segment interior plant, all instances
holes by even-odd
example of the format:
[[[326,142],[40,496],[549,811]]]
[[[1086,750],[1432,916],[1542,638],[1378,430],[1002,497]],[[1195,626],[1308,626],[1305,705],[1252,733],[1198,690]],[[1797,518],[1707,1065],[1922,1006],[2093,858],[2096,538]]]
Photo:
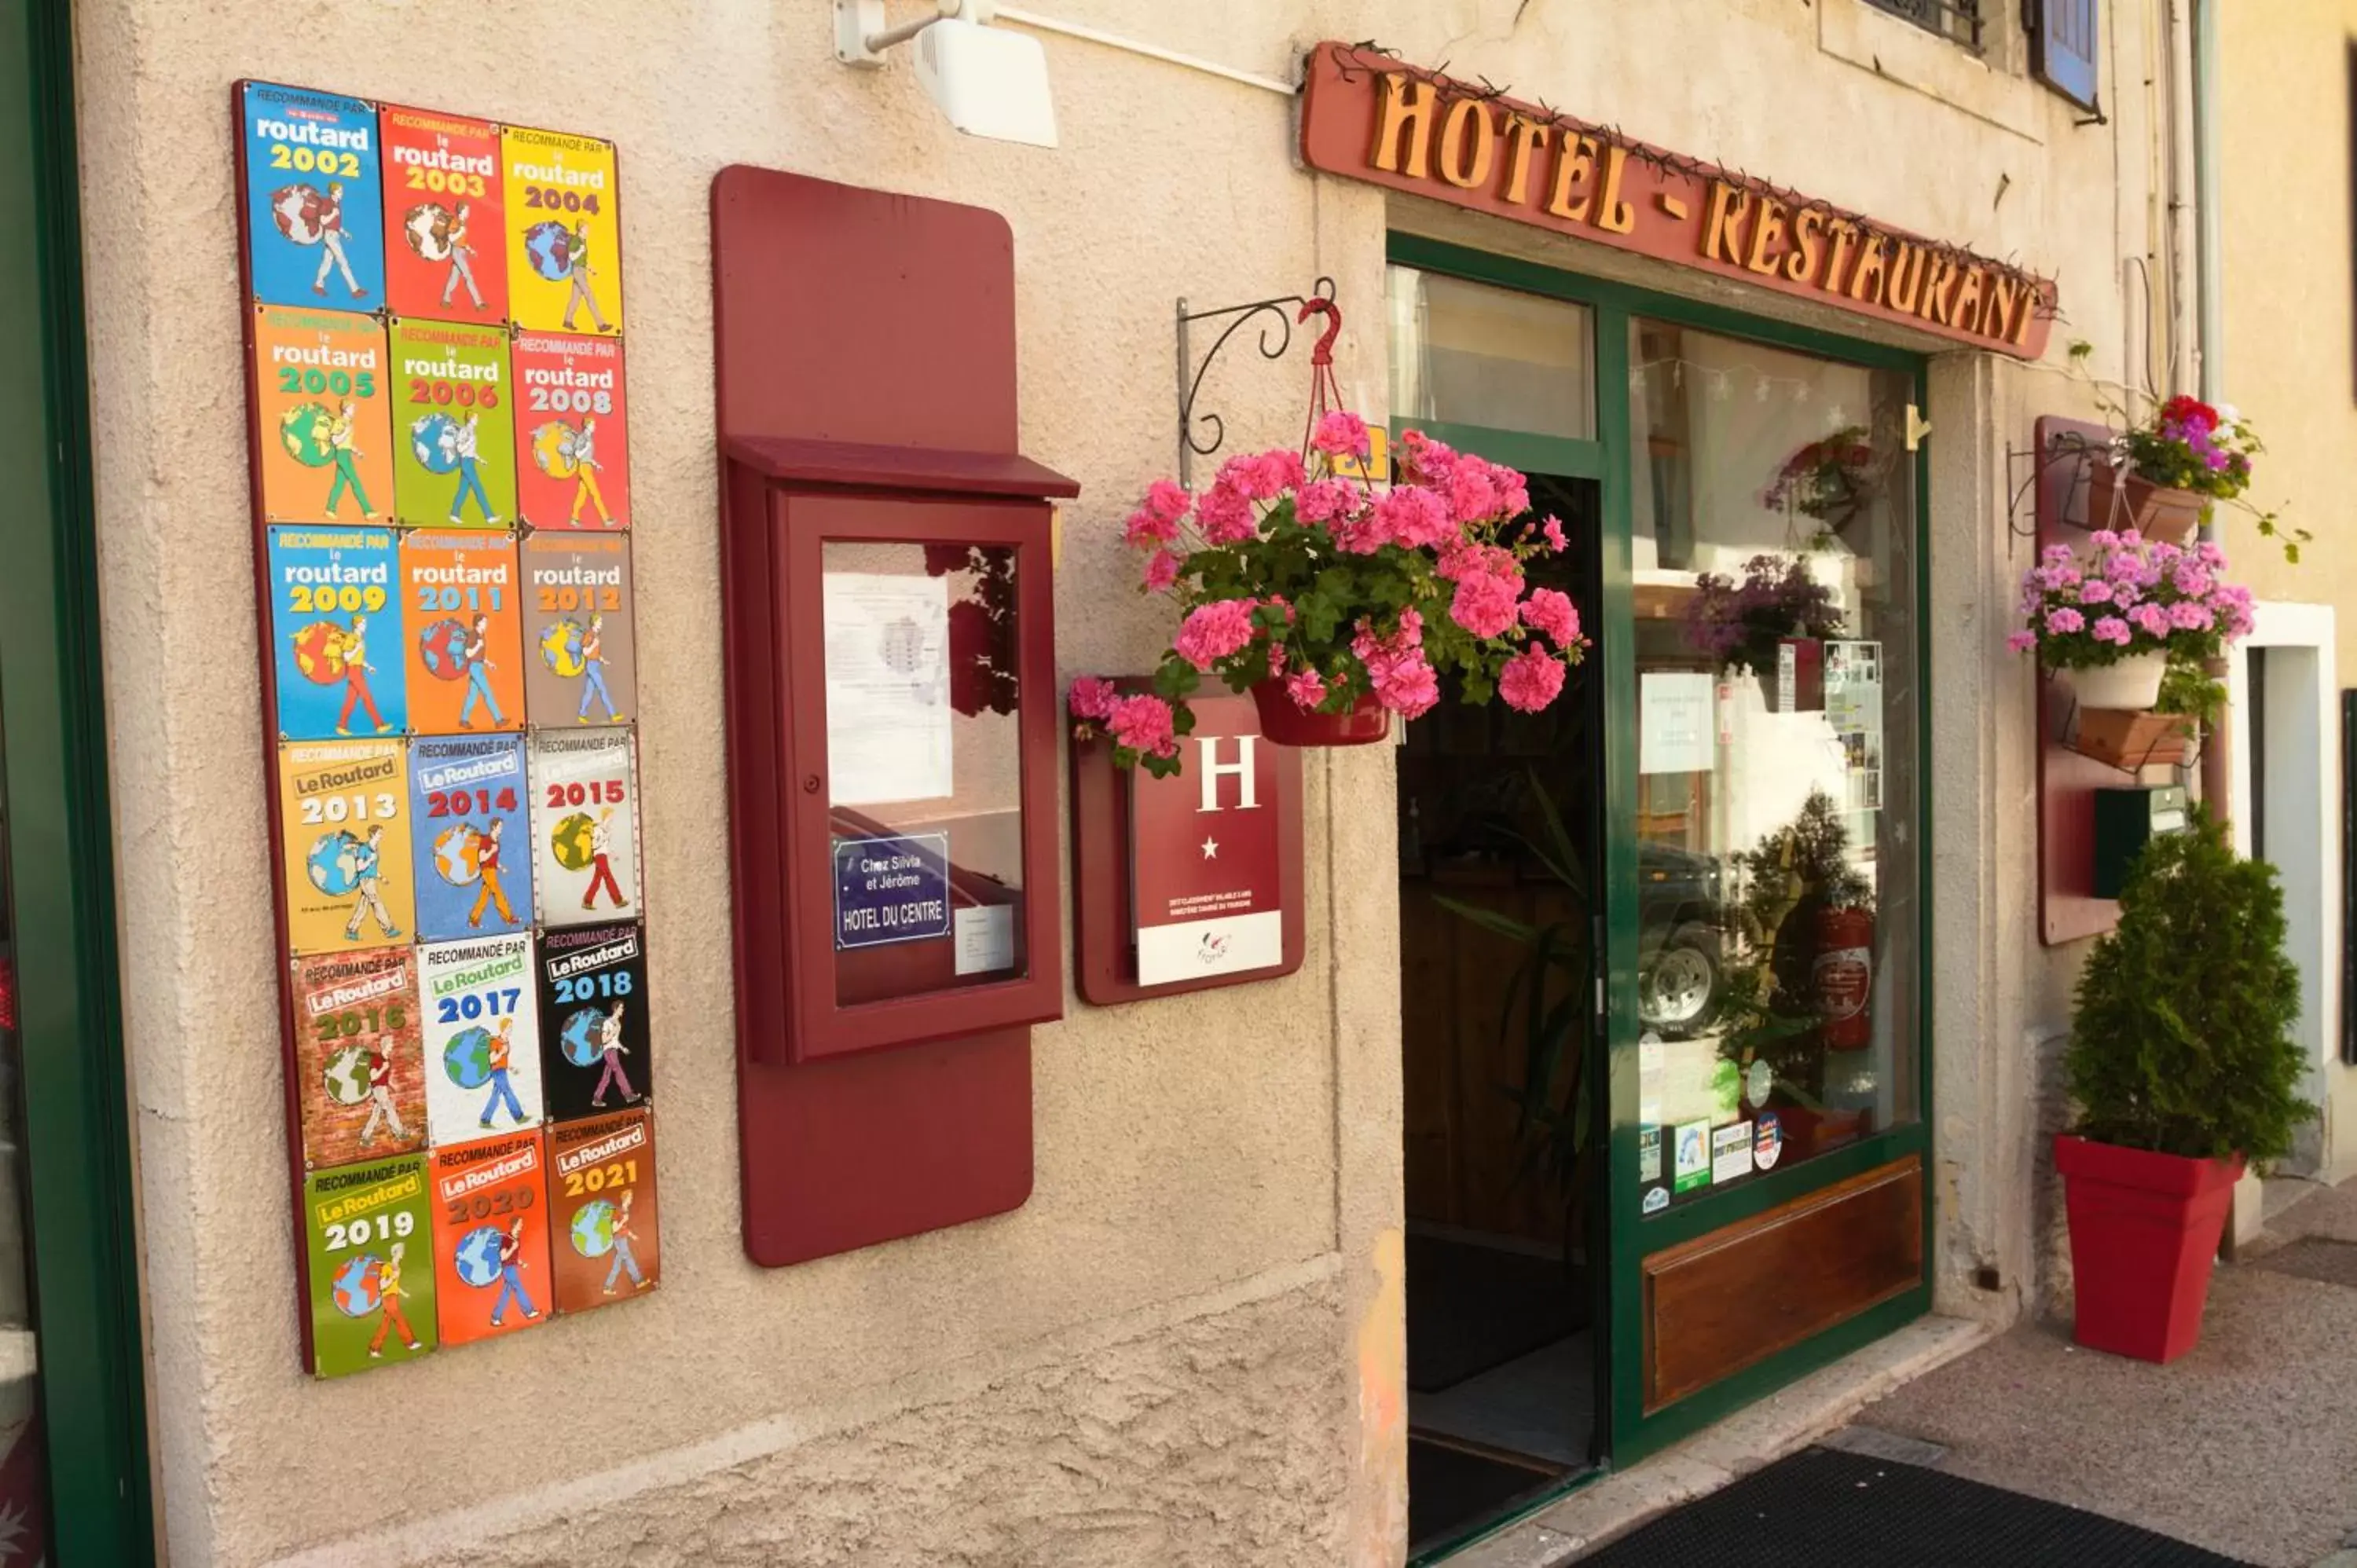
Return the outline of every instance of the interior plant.
[[[1309,457],[1286,448],[1228,460],[1200,496],[1168,480],[1156,482],[1127,522],[1126,542],[1145,553],[1144,587],[1172,598],[1182,619],[1146,692],[1125,693],[1096,677],[1075,681],[1067,697],[1080,736],[1109,734],[1116,763],[1163,776],[1179,769],[1178,738],[1193,727],[1189,700],[1209,675],[1256,700],[1264,735],[1289,745],[1357,744],[1383,737],[1394,713],[1413,719],[1437,703],[1444,672],[1465,701],[1484,704],[1493,694],[1525,714],[1547,708],[1587,646],[1574,602],[1561,590],[1527,585],[1524,562],[1568,547],[1556,518],[1532,519],[1523,475],[1407,431],[1396,448],[1394,482],[1380,492],[1362,478],[1370,446],[1367,427],[1356,415],[1333,412],[1314,427]]]
[[[2106,414],[2124,428],[2104,445],[2091,473],[2087,514],[2089,524],[2117,529],[2125,525],[2181,543],[2200,523],[2211,520],[2217,501],[2239,502],[2252,483],[2255,461],[2266,450],[2255,428],[2232,404],[2212,404],[2182,393],[2157,403],[2150,414],[2136,418],[2098,386]],[[2278,541],[2288,562],[2298,563],[2301,545],[2312,540],[2307,530],[2284,525],[2278,514],[2243,504],[2259,534]],[[2092,345],[2083,340],[2070,344],[2072,363],[2083,369],[2093,354]]]
[[[1717,573],[1701,573],[1686,609],[1684,631],[1688,645],[1715,660],[1719,671],[1747,671],[1769,682],[1779,671],[1781,644],[1791,639],[1821,639],[1841,636],[1844,621],[1831,587],[1815,580],[1803,556],[1764,553],[1745,562],[1740,580]]]
[[[2235,854],[2221,824],[2198,809],[2188,831],[2152,838],[2127,875],[2116,929],[2096,941],[2079,981],[2065,1072],[2079,1122],[2054,1147],[2066,1189],[2081,1344],[2160,1362],[2189,1350],[2198,1337],[2208,1277],[2235,1182],[2248,1163],[2265,1164],[2289,1152],[2297,1126],[2316,1112],[2298,1093],[2304,1060],[2291,1032],[2301,1007],[2300,974],[2286,952],[2283,897],[2273,866]]]
[[[2034,652],[2046,670],[2069,671],[2080,703],[2087,708],[2160,711],[2199,716],[2215,712],[2222,696],[2203,667],[2253,628],[2252,592],[2225,581],[2226,556],[2213,542],[2186,547],[2147,539],[2137,531],[2097,529],[2090,536],[2090,553],[2083,559],[2065,544],[2051,544],[2022,578],[2019,608],[2024,623],[2007,640],[2015,651]]]

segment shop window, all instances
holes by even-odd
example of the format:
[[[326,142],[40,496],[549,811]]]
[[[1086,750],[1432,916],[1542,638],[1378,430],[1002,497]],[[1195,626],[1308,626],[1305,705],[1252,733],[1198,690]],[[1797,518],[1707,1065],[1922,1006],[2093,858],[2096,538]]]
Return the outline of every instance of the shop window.
[[[1911,378],[1641,318],[1631,323],[1633,567],[1636,635],[1641,1122],[1640,1187],[1648,1213],[1783,1168],[1914,1120],[1921,1028],[1918,746],[1919,686],[1915,468],[1904,438]]]
[[[1395,265],[1387,278],[1391,334],[1391,412],[1394,421],[1446,424],[1583,440],[1596,438],[1593,314],[1585,306]]]
[[[1984,0],[1867,0],[1875,7],[1902,17],[1977,53],[1982,48],[1984,37]]]

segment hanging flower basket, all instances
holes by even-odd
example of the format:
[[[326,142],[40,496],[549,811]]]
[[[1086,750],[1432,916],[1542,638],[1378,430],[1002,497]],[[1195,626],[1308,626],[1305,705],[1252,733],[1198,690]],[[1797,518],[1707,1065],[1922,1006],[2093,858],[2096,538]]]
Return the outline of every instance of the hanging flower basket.
[[[1180,770],[1179,740],[1194,724],[1187,699],[1211,678],[1254,698],[1265,735],[1279,744],[1357,746],[1384,738],[1393,714],[1413,719],[1439,703],[1445,673],[1466,702],[1485,703],[1493,694],[1519,712],[1536,713],[1555,703],[1588,644],[1568,595],[1527,582],[1525,565],[1568,547],[1558,520],[1532,518],[1523,475],[1407,432],[1396,455],[1397,479],[1380,496],[1362,478],[1370,447],[1367,426],[1354,415],[1336,411],[1314,424],[1308,456],[1285,449],[1230,459],[1200,495],[1159,480],[1127,522],[1127,542],[1146,553],[1145,588],[1175,598],[1183,618],[1146,693],[1125,693],[1095,676],[1075,680],[1067,697],[1077,736],[1111,736],[1115,763],[1165,776]]]
[[[1390,734],[1391,714],[1372,692],[1362,694],[1343,712],[1306,711],[1296,703],[1280,680],[1263,680],[1251,687],[1263,736],[1278,744],[1297,747],[1359,746],[1385,739]]]
[[[2251,590],[2224,582],[2225,558],[2217,545],[2207,542],[2189,548],[2145,538],[2138,530],[2096,529],[2089,537],[2094,549],[2083,561],[2066,544],[2050,545],[2023,577],[2019,607],[2025,624],[2007,640],[2016,651],[2031,652],[2071,693],[2078,714],[2074,750],[2130,770],[2146,763],[2182,760],[2195,718],[2212,716],[2223,693],[2204,671],[2229,643],[2249,633],[2253,623]]]
[[[2135,528],[2147,539],[2180,545],[2192,537],[2210,504],[2204,497],[2190,489],[2160,485],[2115,462],[2100,458],[2092,463],[2088,496],[2087,519],[2090,527],[2114,530]]]
[[[1842,635],[1843,619],[1830,587],[1813,579],[1803,556],[1763,553],[1746,562],[1740,580],[1715,573],[1700,574],[1686,611],[1684,636],[1690,647],[1715,659],[1721,673],[1747,670],[1757,678],[1769,712],[1812,712],[1824,708],[1824,640]]]

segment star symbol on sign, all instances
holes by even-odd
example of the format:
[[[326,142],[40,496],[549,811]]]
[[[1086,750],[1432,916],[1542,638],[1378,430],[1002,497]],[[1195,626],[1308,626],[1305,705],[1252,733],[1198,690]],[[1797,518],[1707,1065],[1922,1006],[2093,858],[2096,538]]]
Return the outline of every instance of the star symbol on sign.
[[[1200,847],[1203,858],[1208,860],[1216,859],[1219,846],[1215,839],[1207,837]]]

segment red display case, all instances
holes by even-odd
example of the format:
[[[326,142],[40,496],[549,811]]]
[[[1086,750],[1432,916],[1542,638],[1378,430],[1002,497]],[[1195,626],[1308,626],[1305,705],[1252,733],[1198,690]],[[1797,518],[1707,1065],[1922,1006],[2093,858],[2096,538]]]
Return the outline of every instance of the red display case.
[[[1060,1016],[1062,999],[1055,771],[1058,749],[1050,501],[1078,486],[1017,452],[1012,242],[1003,220],[984,210],[736,166],[717,176],[713,191],[724,604],[745,1241],[755,1262],[785,1264],[1004,1211],[1023,1202],[1030,1186],[1029,1025]]]

